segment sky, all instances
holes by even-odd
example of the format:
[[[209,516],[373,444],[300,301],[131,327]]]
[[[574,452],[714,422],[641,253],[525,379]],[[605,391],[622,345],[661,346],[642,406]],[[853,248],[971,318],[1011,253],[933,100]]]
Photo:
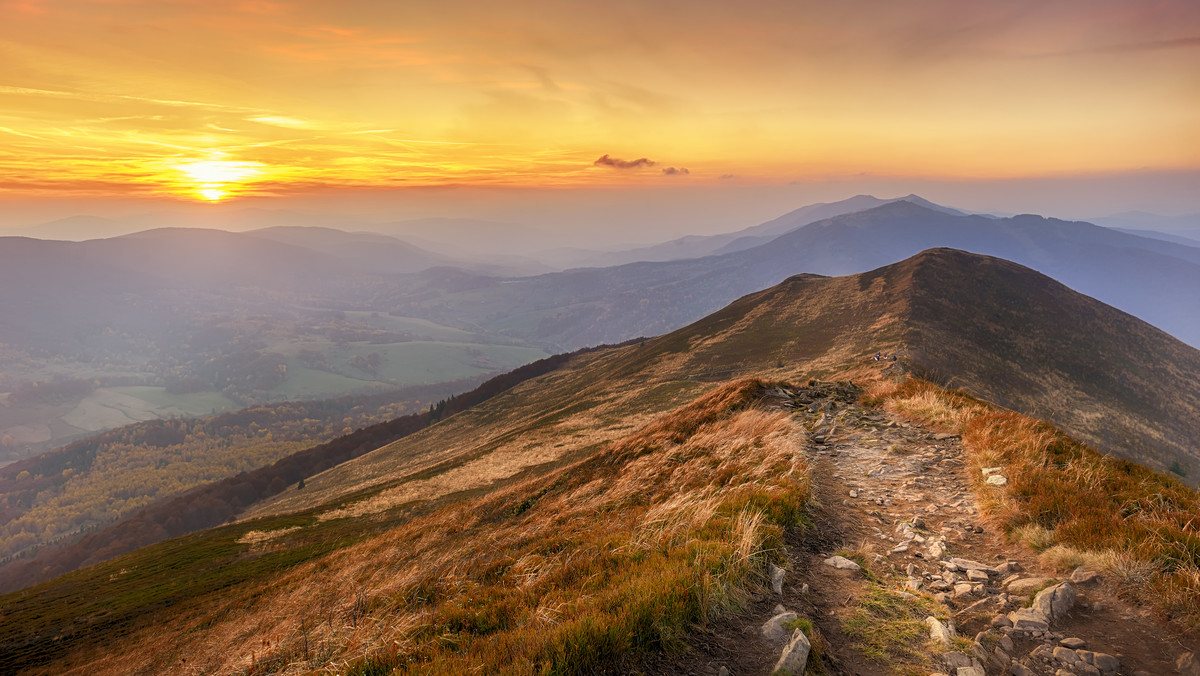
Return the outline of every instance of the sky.
[[[1028,211],[1082,217],[1132,209],[1169,213],[1200,212],[1200,3],[1193,1],[1036,0],[650,1],[513,0],[509,2],[317,0],[0,0],[0,207],[13,219],[241,206],[354,211],[373,219],[443,215],[553,221],[589,229],[623,217],[632,238],[648,221],[707,230],[861,192],[908,193],[979,210]]]

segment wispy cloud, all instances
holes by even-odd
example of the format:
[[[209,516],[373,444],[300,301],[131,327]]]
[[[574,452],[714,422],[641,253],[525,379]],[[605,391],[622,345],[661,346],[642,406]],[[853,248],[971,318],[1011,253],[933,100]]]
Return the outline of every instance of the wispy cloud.
[[[663,168],[662,172],[664,175],[673,176],[678,176],[689,175],[690,171],[686,168],[677,168],[672,166],[672,167]]]

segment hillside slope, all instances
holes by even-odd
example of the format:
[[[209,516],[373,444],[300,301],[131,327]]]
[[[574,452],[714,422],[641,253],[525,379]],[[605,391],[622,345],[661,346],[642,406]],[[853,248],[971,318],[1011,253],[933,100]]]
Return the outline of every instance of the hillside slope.
[[[855,585],[806,570],[803,561],[847,550],[837,529],[823,531],[810,501],[815,463],[855,461],[840,476],[872,479],[875,458],[913,453],[904,445],[938,440],[933,429],[904,429],[899,420],[857,408],[856,386],[907,370],[954,378],[959,385],[1037,404],[1054,401],[1056,386],[1084,406],[1121,408],[1126,384],[1090,380],[1069,358],[1084,349],[1098,370],[1139,374],[1134,387],[1160,388],[1147,407],[1126,412],[1129,430],[1160,425],[1162,453],[1191,457],[1172,429],[1187,429],[1195,410],[1166,399],[1168,389],[1194,399],[1197,352],[1145,324],[1012,263],[956,251],[934,250],[869,273],[835,278],[804,275],[746,297],[676,333],[575,357],[554,373],[532,379],[436,425],[320,473],[255,506],[244,521],[168,541],[0,599],[0,658],[34,673],[150,673],[183,668],[200,672],[298,673],[321,668],[343,673],[448,673],[505,668],[570,673],[588,670],[714,672],[708,665],[664,666],[698,626],[731,645],[747,646],[776,598],[765,592],[773,563],[808,576],[788,581],[786,603],[830,611],[813,622],[831,637],[829,660],[875,665],[862,673],[889,673],[888,663],[932,671],[941,648],[925,646],[919,630],[926,615],[947,619],[964,598],[900,597],[901,568],[873,564],[875,577]],[[1141,490],[1171,497],[1169,506],[1132,505],[1153,529],[1196,502],[1195,494],[1174,481],[1071,447],[1070,452],[1139,479]],[[858,626],[870,626],[883,602],[905,644],[876,651],[837,619],[848,595],[865,614]],[[950,443],[927,454],[945,467],[930,477],[960,502],[968,481]],[[945,540],[963,529],[972,512],[959,502],[929,513]],[[1170,565],[1196,566],[1196,555],[1172,550]],[[1180,544],[1190,543],[1196,529],[1173,519]],[[1026,515],[1047,529],[1058,523],[1053,512]],[[820,499],[834,511],[845,492],[824,492]],[[1098,475],[1070,477],[1085,495]],[[862,523],[890,507],[882,494]],[[984,547],[971,523],[971,537],[952,546]],[[1003,378],[1003,355],[1021,359],[1007,365],[1021,377]],[[1054,458],[1050,468],[1068,475],[1076,465]],[[828,597],[803,597],[801,579]],[[915,560],[923,580],[941,570]],[[902,355],[897,362],[870,359],[878,351]],[[1026,333],[1051,346],[1036,355]],[[843,383],[800,385],[812,378],[837,378]],[[1105,448],[1136,458],[1143,448]],[[1065,420],[1086,430],[1097,420]],[[843,442],[859,449],[842,459]]]

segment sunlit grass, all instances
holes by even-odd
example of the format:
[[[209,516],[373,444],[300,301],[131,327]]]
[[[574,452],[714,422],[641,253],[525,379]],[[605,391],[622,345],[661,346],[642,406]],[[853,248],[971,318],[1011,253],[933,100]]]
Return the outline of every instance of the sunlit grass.
[[[1114,457],[1102,455],[1050,425],[917,379],[900,384],[881,385],[867,399],[919,422],[961,433],[971,466],[980,503],[986,515],[1014,538],[1041,552],[1046,564],[1063,571],[1082,564],[1104,571],[1132,593],[1151,602],[1168,617],[1188,627],[1200,624],[1200,496],[1174,478]],[[984,485],[981,467],[999,467],[1009,482],[1002,488]]]

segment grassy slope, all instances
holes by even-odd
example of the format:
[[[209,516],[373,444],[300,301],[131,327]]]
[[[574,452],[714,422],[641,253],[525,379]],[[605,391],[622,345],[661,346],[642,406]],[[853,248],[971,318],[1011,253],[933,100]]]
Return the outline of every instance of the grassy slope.
[[[913,293],[910,328],[906,340],[912,351],[912,361],[938,382],[962,385],[977,396],[1049,421],[1099,449],[1164,471],[1175,465],[1192,487],[1200,485],[1200,379],[1200,352],[1133,317],[1073,291],[1040,274],[1007,261],[940,249],[898,265],[912,264]]]
[[[372,673],[404,663],[422,672],[453,673],[507,665],[566,674],[615,662],[632,650],[671,648],[689,626],[738,605],[747,589],[765,582],[765,565],[781,542],[781,527],[799,524],[809,482],[789,417],[754,409],[759,382],[743,381],[719,387],[689,405],[557,469],[519,478],[477,498],[467,491],[428,505],[401,505],[369,518],[323,520],[304,513],[225,527],[163,543],[4,598],[3,662],[17,668],[41,664],[35,672],[158,673],[187,664],[192,669],[265,673],[353,662],[350,673]],[[116,649],[125,640],[137,644],[138,650]]]
[[[1046,423],[992,405],[958,391],[947,390],[924,381],[914,380],[880,386],[872,395],[873,401],[921,422],[961,434],[976,478],[975,488],[986,515],[1012,537],[1043,551],[1044,562],[1065,571],[1084,564],[1115,577],[1134,600],[1149,601],[1166,617],[1186,627],[1200,626],[1200,529],[1195,516],[1200,513],[1200,496],[1174,478],[1118,458],[1100,454]],[[986,485],[981,471],[982,467],[999,467],[1009,483],[1002,487]]]

